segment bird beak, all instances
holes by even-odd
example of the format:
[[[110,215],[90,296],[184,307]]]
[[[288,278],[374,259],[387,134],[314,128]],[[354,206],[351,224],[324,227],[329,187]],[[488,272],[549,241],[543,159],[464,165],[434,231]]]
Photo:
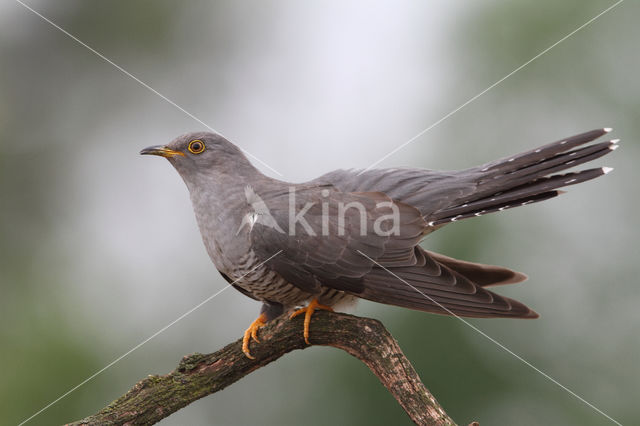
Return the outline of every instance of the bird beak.
[[[166,158],[170,158],[176,156],[185,156],[183,152],[173,150],[165,146],[159,145],[151,146],[144,149],[140,151],[140,155],[156,155],[161,156]]]

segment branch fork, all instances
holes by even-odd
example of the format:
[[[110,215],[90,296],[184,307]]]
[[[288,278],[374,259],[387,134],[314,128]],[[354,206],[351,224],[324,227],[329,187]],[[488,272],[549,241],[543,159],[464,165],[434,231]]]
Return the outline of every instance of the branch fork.
[[[248,359],[242,351],[242,338],[211,354],[196,353],[183,357],[176,369],[167,375],[151,375],[140,381],[124,395],[94,415],[70,424],[75,425],[102,425],[106,424],[123,425],[153,424],[195,401],[225,388],[250,373],[276,360],[290,351],[309,347],[305,342],[301,328],[302,320],[290,320],[285,316],[270,322],[260,330],[261,344],[252,345],[251,351],[255,359]],[[393,337],[379,321],[345,314],[320,311],[312,316],[310,341],[314,345],[331,346],[345,351],[365,363],[401,405],[413,422],[419,425],[456,425],[427,389]]]

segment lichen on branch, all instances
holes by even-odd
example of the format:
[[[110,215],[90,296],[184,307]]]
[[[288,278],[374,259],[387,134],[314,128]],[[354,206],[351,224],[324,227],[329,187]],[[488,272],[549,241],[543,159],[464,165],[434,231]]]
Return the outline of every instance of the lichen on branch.
[[[271,322],[260,330],[261,345],[252,345],[253,360],[246,357],[242,351],[240,339],[211,354],[194,354],[185,356],[173,372],[160,376],[149,376],[139,382],[124,395],[95,414],[71,425],[132,425],[153,424],[195,401],[225,388],[250,373],[276,360],[290,351],[308,347],[304,340],[302,330],[302,320],[289,320],[284,316]],[[421,425],[451,425],[455,424],[424,385],[395,340],[378,320],[322,311],[314,314],[311,325],[311,344],[331,346],[345,351],[365,363],[401,405],[414,423]]]

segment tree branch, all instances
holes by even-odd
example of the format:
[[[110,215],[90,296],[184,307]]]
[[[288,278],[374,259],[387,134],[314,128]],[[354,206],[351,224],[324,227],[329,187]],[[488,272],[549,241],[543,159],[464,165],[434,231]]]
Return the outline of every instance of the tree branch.
[[[124,395],[97,413],[72,424],[81,425],[125,424],[129,425],[150,424],[157,422],[198,399],[221,390],[248,374],[274,361],[292,350],[306,348],[301,327],[302,320],[283,317],[272,321],[260,330],[259,337],[262,343],[250,345],[255,360],[248,359],[241,350],[241,339],[214,353],[208,354],[194,354],[185,356],[173,372],[162,376],[149,376],[138,383]],[[343,350],[365,363],[396,399],[415,423],[421,425],[455,425],[453,421],[426,388],[395,340],[379,321],[344,314],[316,311],[312,318],[310,339],[313,344],[332,346]]]

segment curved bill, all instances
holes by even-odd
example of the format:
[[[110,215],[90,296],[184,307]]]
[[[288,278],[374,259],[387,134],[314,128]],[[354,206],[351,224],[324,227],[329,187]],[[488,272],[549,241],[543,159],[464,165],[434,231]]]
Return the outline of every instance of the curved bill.
[[[159,145],[151,146],[143,149],[140,152],[141,155],[156,155],[161,156],[166,158],[170,158],[176,156],[184,156],[183,152],[173,150],[165,146]]]

